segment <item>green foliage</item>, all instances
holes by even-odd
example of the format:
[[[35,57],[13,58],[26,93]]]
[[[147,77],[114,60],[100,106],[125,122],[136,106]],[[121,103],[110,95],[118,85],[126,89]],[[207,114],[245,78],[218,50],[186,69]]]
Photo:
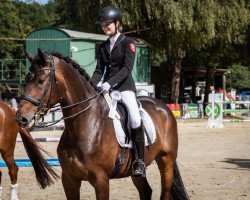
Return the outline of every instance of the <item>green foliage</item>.
[[[124,31],[136,31],[127,35],[143,39],[151,45],[152,61],[153,65],[160,65],[167,62],[168,67],[172,69],[176,76],[177,80],[184,60],[186,65],[194,67],[208,66],[225,68],[233,65],[232,69],[235,70],[234,63],[242,63],[242,65],[249,66],[250,61],[249,57],[250,43],[250,0],[244,0],[157,0],[127,0],[126,2],[121,0],[50,0],[48,4],[42,5],[35,3],[25,3],[18,0],[1,0],[0,5],[0,38],[24,38],[32,31],[36,29],[49,26],[53,26],[87,32],[102,33],[100,27],[95,24],[100,9],[105,6],[112,5],[120,8],[123,12]],[[24,56],[23,51],[24,41],[0,39],[0,58],[20,57]],[[241,87],[241,76],[238,72],[231,76],[240,77],[234,79],[233,83]]]
[[[57,7],[57,11],[60,16],[58,23],[62,27],[81,31],[92,32],[100,32],[100,28],[94,24],[97,19],[98,12],[103,6],[112,5],[120,8],[123,12],[123,19],[125,32],[133,30],[141,30],[146,28],[150,28],[150,30],[139,32],[133,35],[141,38],[152,44],[153,60],[154,64],[158,65],[162,62],[166,61],[166,58],[171,59],[172,56],[176,56],[174,52],[177,52],[180,47],[187,51],[195,51],[200,50],[204,56],[207,50],[210,55],[211,49],[220,47],[224,49],[232,43],[237,44],[245,42],[245,34],[246,28],[249,22],[249,5],[248,1],[240,0],[231,0],[227,1],[213,0],[184,0],[180,1],[172,0],[160,0],[156,1],[152,0],[129,0],[125,2],[120,0],[95,0],[91,1],[83,0],[77,0],[73,1],[67,0],[55,0]]]
[[[20,44],[16,42],[13,40],[9,40],[6,38],[19,38],[20,34],[22,35],[23,33],[22,24],[20,19],[18,15],[18,11],[16,7],[9,1],[7,0],[3,0],[0,4],[0,39],[1,37],[0,44],[0,59],[3,58],[8,58],[12,57],[11,51],[12,52],[16,51],[15,50]]]
[[[29,33],[34,30],[40,28],[54,25],[57,16],[55,13],[55,5],[52,1],[46,5],[41,5],[35,2],[31,3],[26,3],[16,0],[11,1],[9,0],[2,0],[0,3],[0,48],[0,58],[19,58],[24,57],[24,40]]]
[[[239,65],[231,65],[233,66],[229,67],[230,71],[230,75],[228,76],[227,83],[228,86],[232,86],[230,87],[233,88],[241,90],[246,88],[250,88],[250,68],[245,66]]]
[[[57,13],[59,17],[57,23],[60,27],[63,27],[69,29],[88,32],[96,32],[98,27],[94,24],[97,20],[97,16],[98,12],[101,7],[100,5],[101,5],[99,1],[93,0],[92,1],[86,0],[77,0],[73,1],[69,0],[55,0],[56,8],[56,13]]]
[[[212,68],[219,67],[227,67],[239,62],[248,62],[246,50],[250,49],[246,44],[250,42],[248,29],[250,20],[250,4],[248,0],[230,0],[226,1],[218,0],[156,0],[127,0],[126,3],[121,0],[92,0],[94,1],[78,0],[73,1],[67,0],[55,0],[58,5],[61,21],[61,25],[72,29],[90,32],[101,32],[95,24],[99,8],[104,6],[111,5],[118,7],[123,11],[123,15],[124,31],[138,30],[138,32],[129,35],[141,38],[151,44],[152,60],[153,65],[161,65],[161,63],[166,63],[178,80],[179,72],[184,58],[186,65],[194,67],[211,66]],[[149,28],[151,30],[143,31],[139,31]]]
[[[39,4],[35,2],[31,3],[28,4],[23,2],[17,1],[15,1],[14,4],[17,9],[18,9],[20,18],[24,27],[24,29],[26,34],[31,32],[32,30],[44,27],[51,26],[54,22],[55,16],[54,12],[55,13],[53,6],[53,4],[43,5]]]

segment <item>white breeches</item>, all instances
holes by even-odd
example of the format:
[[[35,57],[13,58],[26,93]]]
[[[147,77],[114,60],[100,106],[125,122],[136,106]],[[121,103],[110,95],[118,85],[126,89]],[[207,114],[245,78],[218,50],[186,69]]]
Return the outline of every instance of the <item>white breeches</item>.
[[[135,93],[131,91],[124,91],[122,92],[121,93],[122,97],[122,101],[124,102],[128,109],[129,113],[129,117],[131,125],[131,126],[133,129],[138,128],[141,124],[141,117],[139,111],[138,105],[136,99]]]

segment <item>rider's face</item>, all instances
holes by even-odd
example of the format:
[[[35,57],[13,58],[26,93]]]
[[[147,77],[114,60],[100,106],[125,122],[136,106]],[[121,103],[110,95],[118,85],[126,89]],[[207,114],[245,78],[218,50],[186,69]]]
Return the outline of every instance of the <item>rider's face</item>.
[[[102,29],[106,35],[107,35],[111,36],[115,34],[116,27],[114,22],[110,22],[108,23],[103,23],[101,24],[102,28]]]

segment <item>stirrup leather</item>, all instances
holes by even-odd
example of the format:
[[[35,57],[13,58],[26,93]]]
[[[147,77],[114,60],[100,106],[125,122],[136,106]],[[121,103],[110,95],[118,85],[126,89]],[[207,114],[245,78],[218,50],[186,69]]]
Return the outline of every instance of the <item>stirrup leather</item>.
[[[132,165],[132,177],[137,178],[141,178],[146,177],[146,168],[145,163],[140,159],[138,159],[134,161]]]

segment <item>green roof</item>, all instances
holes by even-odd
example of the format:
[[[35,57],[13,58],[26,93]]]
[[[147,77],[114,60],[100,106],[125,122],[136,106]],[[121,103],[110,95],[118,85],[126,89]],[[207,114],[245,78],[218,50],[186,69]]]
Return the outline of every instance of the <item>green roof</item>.
[[[46,27],[48,28],[43,28],[37,29],[33,31],[27,36],[27,40],[63,40],[72,39],[76,40],[79,39],[84,40],[88,40],[103,41],[107,40],[109,36],[107,36],[103,34],[99,34],[83,32],[66,29],[51,27]],[[136,43],[136,45],[149,45],[143,40],[138,38],[134,38]],[[61,32],[61,34],[53,34],[52,32],[54,31]],[[47,35],[48,37],[44,38],[40,38],[41,36],[42,35]],[[47,32],[47,33],[41,34],[37,34],[40,32]],[[59,35],[61,36],[59,39]],[[50,32],[49,35],[48,32],[49,32]]]
[[[76,31],[65,29],[59,29],[61,30],[68,34],[70,38],[79,39],[83,39],[98,40],[104,41],[104,40],[108,39],[108,36],[100,34],[96,34],[83,32]]]

